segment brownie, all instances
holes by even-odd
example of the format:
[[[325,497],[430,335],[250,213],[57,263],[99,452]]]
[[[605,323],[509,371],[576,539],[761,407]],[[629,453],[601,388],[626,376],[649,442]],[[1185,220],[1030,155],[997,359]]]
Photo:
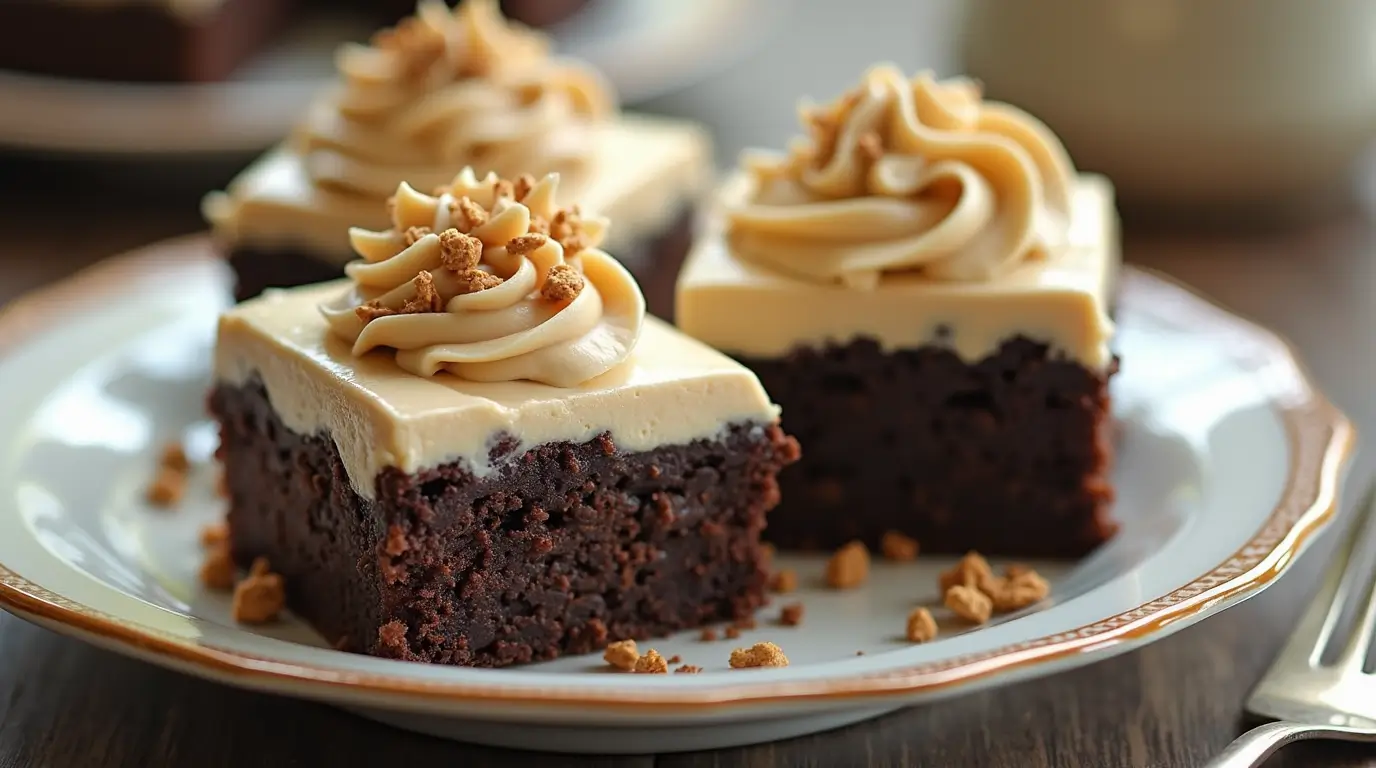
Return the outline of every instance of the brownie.
[[[499,7],[503,16],[533,27],[545,27],[552,26],[569,18],[590,4],[590,0],[500,0]],[[414,0],[373,0],[355,0],[355,4],[366,10],[381,11],[379,22],[390,24],[407,15],[413,14],[417,8]],[[325,5],[330,0],[316,0],[317,4]],[[452,0],[448,0],[451,6],[459,4]]]
[[[686,206],[665,230],[614,254],[633,274],[641,285],[650,312],[662,318],[672,317],[674,281],[691,243],[691,231],[694,214],[692,206]],[[236,276],[235,297],[237,301],[243,301],[258,295],[267,288],[304,285],[342,277],[343,270],[300,249],[292,248],[266,248],[247,245],[229,248],[228,261]]]
[[[551,443],[518,454],[511,439],[497,440],[491,454],[498,468],[480,478],[456,463],[408,474],[390,467],[376,476],[374,499],[363,498],[352,488],[334,441],[325,435],[296,435],[277,416],[259,379],[240,386],[221,384],[212,391],[208,405],[221,424],[221,452],[230,499],[229,527],[234,558],[243,565],[262,555],[286,581],[289,606],[338,647],[386,657],[449,664],[493,667],[591,651],[616,640],[648,637],[748,615],[764,602],[766,560],[759,539],[767,513],[780,499],[775,473],[798,456],[797,444],[775,425],[735,424],[721,438],[636,453],[621,452],[607,434],[581,444]]]
[[[784,424],[806,449],[803,459],[780,475],[784,504],[772,518],[765,537],[780,547],[830,549],[856,538],[875,548],[884,532],[893,529],[918,539],[924,553],[959,553],[973,549],[985,554],[1056,558],[1082,555],[1108,539],[1117,528],[1108,515],[1114,495],[1109,476],[1112,451],[1109,381],[1117,366],[1102,374],[1048,353],[1047,345],[1016,336],[976,363],[967,363],[941,345],[886,351],[869,338],[822,347],[799,347],[781,359],[743,358],[782,409]]]
[[[0,69],[11,69],[64,77],[109,81],[198,82],[222,80],[258,50],[285,21],[291,4],[282,0],[226,0],[217,8],[196,19],[181,18],[163,3],[145,2],[78,3],[43,0],[8,0],[0,3]]]

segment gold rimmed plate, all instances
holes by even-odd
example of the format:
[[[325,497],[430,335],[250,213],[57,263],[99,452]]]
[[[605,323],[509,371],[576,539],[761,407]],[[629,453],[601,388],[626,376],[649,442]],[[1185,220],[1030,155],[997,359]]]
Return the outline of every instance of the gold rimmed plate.
[[[951,560],[924,556],[914,563],[878,563],[864,588],[840,593],[820,587],[821,558],[781,555],[803,577],[800,591],[766,609],[738,640],[701,642],[695,632],[641,644],[705,669],[699,675],[614,675],[594,655],[502,670],[461,670],[335,652],[293,618],[263,629],[235,625],[226,598],[198,587],[198,529],[224,512],[213,490],[214,429],[203,414],[215,316],[226,300],[227,274],[203,237],[174,240],[102,264],[0,311],[0,380],[6,381],[6,407],[0,413],[0,605],[29,620],[127,654],[227,684],[331,702],[402,727],[488,744],[564,751],[648,752],[719,747],[788,737],[842,725],[894,709],[1080,666],[1151,642],[1253,595],[1276,579],[1331,517],[1354,437],[1350,423],[1315,389],[1284,341],[1159,277],[1127,268],[1122,277],[1117,347],[1124,365],[1113,387],[1122,438],[1115,476],[1120,534],[1081,562],[1034,564],[1053,581],[1050,600],[972,631],[947,622],[938,641],[917,646],[903,640],[904,619],[914,605],[937,602],[936,576]],[[163,443],[183,441],[195,464],[187,497],[175,511],[150,509],[143,498]],[[793,663],[783,669],[729,670],[730,648],[763,640],[780,644]],[[781,602],[805,604],[801,627],[775,622]]]

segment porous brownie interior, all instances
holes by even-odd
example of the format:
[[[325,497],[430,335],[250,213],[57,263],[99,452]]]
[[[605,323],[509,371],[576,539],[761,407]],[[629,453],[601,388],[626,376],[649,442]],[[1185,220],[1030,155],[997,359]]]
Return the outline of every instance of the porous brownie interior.
[[[455,463],[411,475],[389,468],[377,478],[375,500],[355,493],[331,438],[290,432],[273,410],[261,382],[251,380],[243,386],[218,385],[209,404],[221,424],[221,452],[230,499],[231,548],[241,565],[263,555],[286,580],[289,606],[339,647],[395,658],[462,665],[499,666],[594,650],[613,640],[645,637],[747,615],[762,604],[766,576],[759,535],[779,497],[776,472],[797,457],[797,444],[775,426],[734,424],[723,438],[627,455],[605,435],[581,444],[547,444],[501,461],[499,469],[480,479]],[[513,451],[514,440],[494,447],[494,459]]]
[[[923,552],[960,553],[974,548],[986,554],[1032,557],[1081,556],[1111,536],[1115,529],[1108,512],[1114,495],[1109,478],[1112,452],[1108,378],[1071,361],[1053,358],[1046,346],[1020,337],[1005,341],[996,351],[971,365],[938,345],[887,352],[872,340],[861,339],[842,345],[798,348],[781,359],[741,359],[754,370],[783,413],[783,424],[804,448],[803,460],[781,473],[782,506],[771,518],[765,538],[783,547],[830,548],[858,538],[875,547],[886,530],[896,530],[919,539]]]

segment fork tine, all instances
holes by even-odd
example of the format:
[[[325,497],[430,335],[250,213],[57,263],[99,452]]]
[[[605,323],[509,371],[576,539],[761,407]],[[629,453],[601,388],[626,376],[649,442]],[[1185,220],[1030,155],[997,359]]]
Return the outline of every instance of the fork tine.
[[[1357,562],[1353,561],[1345,565],[1344,582],[1348,591],[1359,588],[1363,590],[1364,604],[1361,615],[1336,663],[1338,667],[1351,671],[1360,671],[1364,665],[1376,630],[1376,580],[1370,577],[1363,579],[1363,574],[1358,572]],[[1373,523],[1372,509],[1376,506],[1376,488],[1362,501],[1359,522],[1362,526],[1359,534],[1349,539],[1344,559],[1350,559],[1354,546],[1359,546],[1358,542],[1371,539]]]
[[[1272,665],[1271,670],[1308,668],[1318,666],[1324,651],[1341,617],[1346,595],[1350,588],[1346,574],[1357,541],[1363,537],[1371,518],[1372,499],[1368,498],[1356,509],[1357,518],[1344,533],[1344,538],[1325,572],[1321,587],[1313,597],[1308,608]]]

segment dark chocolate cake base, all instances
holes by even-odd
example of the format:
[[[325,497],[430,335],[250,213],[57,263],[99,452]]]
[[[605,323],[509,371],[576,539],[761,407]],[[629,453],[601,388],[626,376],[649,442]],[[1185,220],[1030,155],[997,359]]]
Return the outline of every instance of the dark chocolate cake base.
[[[986,358],[969,365],[948,349],[932,346],[886,353],[872,339],[818,348],[801,348],[780,359],[743,358],[782,409],[784,425],[805,449],[803,460],[781,473],[782,505],[771,517],[765,538],[783,548],[829,549],[856,538],[876,547],[884,531],[896,530],[918,539],[924,553],[961,553],[973,549],[985,554],[1027,557],[1071,557],[1085,554],[1110,537],[1117,527],[1110,518],[1112,437],[1108,380],[1114,371],[1099,373],[1049,355],[1047,346],[1020,337],[1007,341]]]
[[[690,246],[694,213],[692,207],[687,207],[665,230],[634,244],[629,248],[612,254],[634,274],[645,295],[649,311],[656,316],[667,319],[672,317],[675,279]],[[235,299],[241,301],[257,296],[266,289],[291,287],[343,277],[342,268],[301,249],[289,248],[270,249],[251,246],[240,246],[229,249],[228,261],[235,274]]]
[[[341,648],[394,658],[458,665],[499,666],[592,651],[618,639],[640,639],[748,615],[763,604],[767,565],[759,540],[767,513],[780,499],[775,473],[798,456],[797,444],[773,425],[735,425],[723,439],[633,453],[621,452],[606,435],[582,444],[552,443],[516,455],[509,440],[493,449],[494,458],[507,454],[499,469],[479,479],[455,463],[411,475],[389,468],[376,477],[374,500],[355,493],[331,438],[299,435],[284,427],[258,382],[241,387],[220,386],[211,393],[210,408],[221,424],[221,452],[230,499],[229,523],[232,551],[241,565],[263,555],[286,580],[289,607]]]
[[[230,0],[203,16],[183,17],[166,8],[166,4],[142,1],[105,3],[55,2],[48,0],[5,0],[0,3],[0,68],[64,77],[109,81],[198,82],[222,80],[267,41],[286,21],[291,4],[285,0]]]

